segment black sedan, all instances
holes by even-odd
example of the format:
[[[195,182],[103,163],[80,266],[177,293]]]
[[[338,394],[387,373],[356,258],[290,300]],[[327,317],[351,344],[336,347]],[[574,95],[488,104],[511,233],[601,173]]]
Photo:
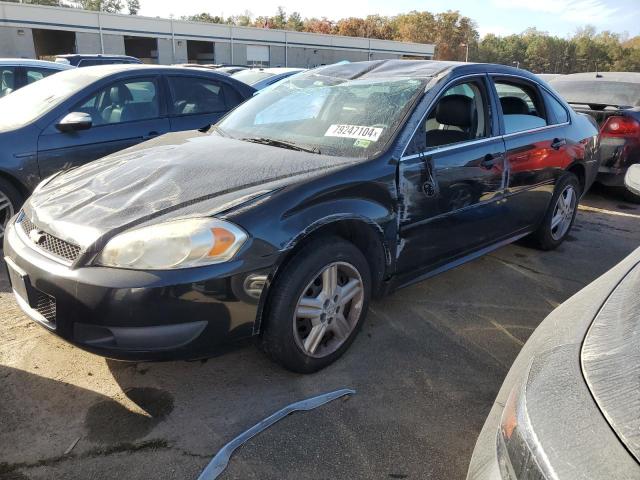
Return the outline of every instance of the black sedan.
[[[168,132],[207,127],[255,92],[253,88],[226,76],[211,71],[140,65],[111,65],[67,70],[27,86],[0,100],[0,239],[9,220],[18,210],[24,199],[42,179],[56,172],[86,163]]]
[[[477,441],[467,476],[467,480],[553,480],[602,479],[640,479],[640,311],[640,248],[619,264],[559,307],[543,321],[529,339],[516,359],[503,384]],[[629,170],[628,185],[640,194],[640,165]]]
[[[204,356],[254,336],[270,356],[292,371],[313,372],[333,362],[349,347],[364,319],[370,298],[433,275],[528,235],[544,250],[559,246],[570,230],[581,194],[591,185],[597,171],[597,130],[589,119],[574,112],[542,82],[526,72],[503,66],[413,61],[375,61],[328,66],[291,77],[240,106],[209,130],[167,135],[44,181],[9,225],[3,246],[17,303],[37,322],[70,342],[98,354],[125,359],[160,359]]]

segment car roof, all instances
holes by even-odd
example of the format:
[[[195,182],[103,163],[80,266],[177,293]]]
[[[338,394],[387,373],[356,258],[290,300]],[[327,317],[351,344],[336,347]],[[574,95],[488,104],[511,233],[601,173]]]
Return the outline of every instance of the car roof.
[[[0,58],[0,65],[9,66],[27,66],[47,68],[57,70],[64,70],[74,68],[73,66],[49,61],[31,59],[13,58]]]
[[[640,83],[640,73],[636,72],[588,72],[584,73],[580,73],[565,75],[552,79],[552,84],[568,81],[595,81],[612,82],[635,83]]]
[[[446,61],[420,60],[377,60],[375,61],[351,62],[343,62],[315,68],[312,72],[324,75],[347,79],[384,78],[409,78],[426,79],[454,72],[461,74],[492,73],[519,76],[540,82],[532,73],[525,70],[503,65]]]
[[[274,75],[287,73],[294,72],[299,72],[304,70],[306,70],[302,68],[282,67],[271,67],[267,68],[251,68],[251,70],[264,71],[264,72],[274,74]]]
[[[131,59],[139,61],[136,57],[126,55],[112,54],[60,54],[55,56],[58,58],[84,58],[82,59],[89,58],[97,58],[118,59]]]

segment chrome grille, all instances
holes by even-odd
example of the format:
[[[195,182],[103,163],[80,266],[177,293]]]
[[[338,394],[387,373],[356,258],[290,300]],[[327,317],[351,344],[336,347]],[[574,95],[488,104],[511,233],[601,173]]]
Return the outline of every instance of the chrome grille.
[[[30,244],[35,247],[44,250],[57,257],[71,262],[75,261],[81,252],[81,248],[78,246],[60,239],[45,232],[41,232],[43,236],[41,242],[31,242]],[[23,217],[20,223],[21,227],[28,238],[31,230],[39,230],[23,213]]]
[[[55,298],[39,290],[34,288],[33,291],[35,303],[34,309],[44,317],[47,321],[53,325],[55,325],[56,321],[56,303]]]

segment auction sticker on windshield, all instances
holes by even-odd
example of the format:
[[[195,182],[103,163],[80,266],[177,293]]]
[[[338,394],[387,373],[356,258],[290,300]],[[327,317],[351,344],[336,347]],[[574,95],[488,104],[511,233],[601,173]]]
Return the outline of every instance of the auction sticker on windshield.
[[[384,129],[380,127],[373,127],[353,125],[343,124],[331,124],[324,136],[349,138],[376,141],[378,140]]]

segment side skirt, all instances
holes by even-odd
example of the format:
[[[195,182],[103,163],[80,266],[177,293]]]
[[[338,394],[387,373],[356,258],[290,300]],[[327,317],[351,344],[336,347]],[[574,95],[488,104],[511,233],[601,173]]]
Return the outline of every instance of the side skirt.
[[[391,292],[398,289],[417,283],[476,259],[486,254],[508,245],[532,233],[528,230],[522,233],[512,236],[493,244],[458,258],[441,266],[416,276],[412,275],[409,279],[398,277],[391,279],[387,292]]]

